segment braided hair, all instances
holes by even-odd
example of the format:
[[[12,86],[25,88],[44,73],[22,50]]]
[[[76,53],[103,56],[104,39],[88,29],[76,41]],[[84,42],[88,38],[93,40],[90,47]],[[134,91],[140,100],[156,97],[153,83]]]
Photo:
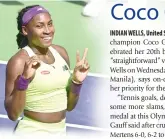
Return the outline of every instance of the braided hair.
[[[20,11],[19,11],[17,19],[17,28],[19,32],[16,36],[18,38],[16,40],[18,45],[18,49],[21,48],[26,47],[24,46],[28,45],[28,41],[27,37],[23,35],[22,28],[22,20],[23,16],[25,13],[26,12],[31,8],[38,6],[40,5],[31,5],[33,6],[28,6],[24,8]]]

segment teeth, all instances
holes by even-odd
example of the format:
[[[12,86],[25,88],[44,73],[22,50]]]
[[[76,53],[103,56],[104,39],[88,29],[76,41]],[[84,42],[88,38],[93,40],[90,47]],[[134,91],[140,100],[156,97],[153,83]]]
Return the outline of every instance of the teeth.
[[[52,38],[50,37],[46,37],[42,39],[46,40],[50,40]]]

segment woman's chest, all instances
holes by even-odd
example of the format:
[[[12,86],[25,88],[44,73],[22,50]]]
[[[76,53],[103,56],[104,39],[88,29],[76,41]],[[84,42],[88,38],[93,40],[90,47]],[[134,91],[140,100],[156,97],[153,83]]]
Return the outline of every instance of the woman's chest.
[[[69,68],[65,63],[61,63],[50,65],[43,63],[42,63],[40,67],[37,69],[34,77],[30,84],[32,88],[33,87],[36,87],[34,88],[41,92],[51,92],[59,89],[63,89],[66,88],[67,84],[68,84],[68,80],[70,76],[70,72]]]

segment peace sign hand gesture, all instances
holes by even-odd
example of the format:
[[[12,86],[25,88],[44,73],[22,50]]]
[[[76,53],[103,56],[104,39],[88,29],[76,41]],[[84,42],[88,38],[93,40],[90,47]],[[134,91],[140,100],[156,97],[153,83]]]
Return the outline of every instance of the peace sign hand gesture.
[[[74,69],[72,80],[76,82],[76,83],[80,83],[80,84],[84,81],[86,77],[90,67],[87,60],[86,59],[87,54],[88,50],[88,48],[85,48],[84,52],[83,57],[81,60],[80,57],[79,51],[77,51],[76,56],[76,65]]]

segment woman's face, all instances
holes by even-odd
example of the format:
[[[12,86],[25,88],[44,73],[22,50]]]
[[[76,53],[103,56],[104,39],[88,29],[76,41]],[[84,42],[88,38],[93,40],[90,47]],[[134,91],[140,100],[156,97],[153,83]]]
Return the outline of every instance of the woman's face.
[[[34,46],[38,46],[44,48],[45,48],[49,47],[52,43],[52,42],[54,35],[55,30],[52,22],[51,15],[50,17],[49,13],[40,13],[33,17],[33,18],[28,24],[26,28],[27,35],[30,45]]]

